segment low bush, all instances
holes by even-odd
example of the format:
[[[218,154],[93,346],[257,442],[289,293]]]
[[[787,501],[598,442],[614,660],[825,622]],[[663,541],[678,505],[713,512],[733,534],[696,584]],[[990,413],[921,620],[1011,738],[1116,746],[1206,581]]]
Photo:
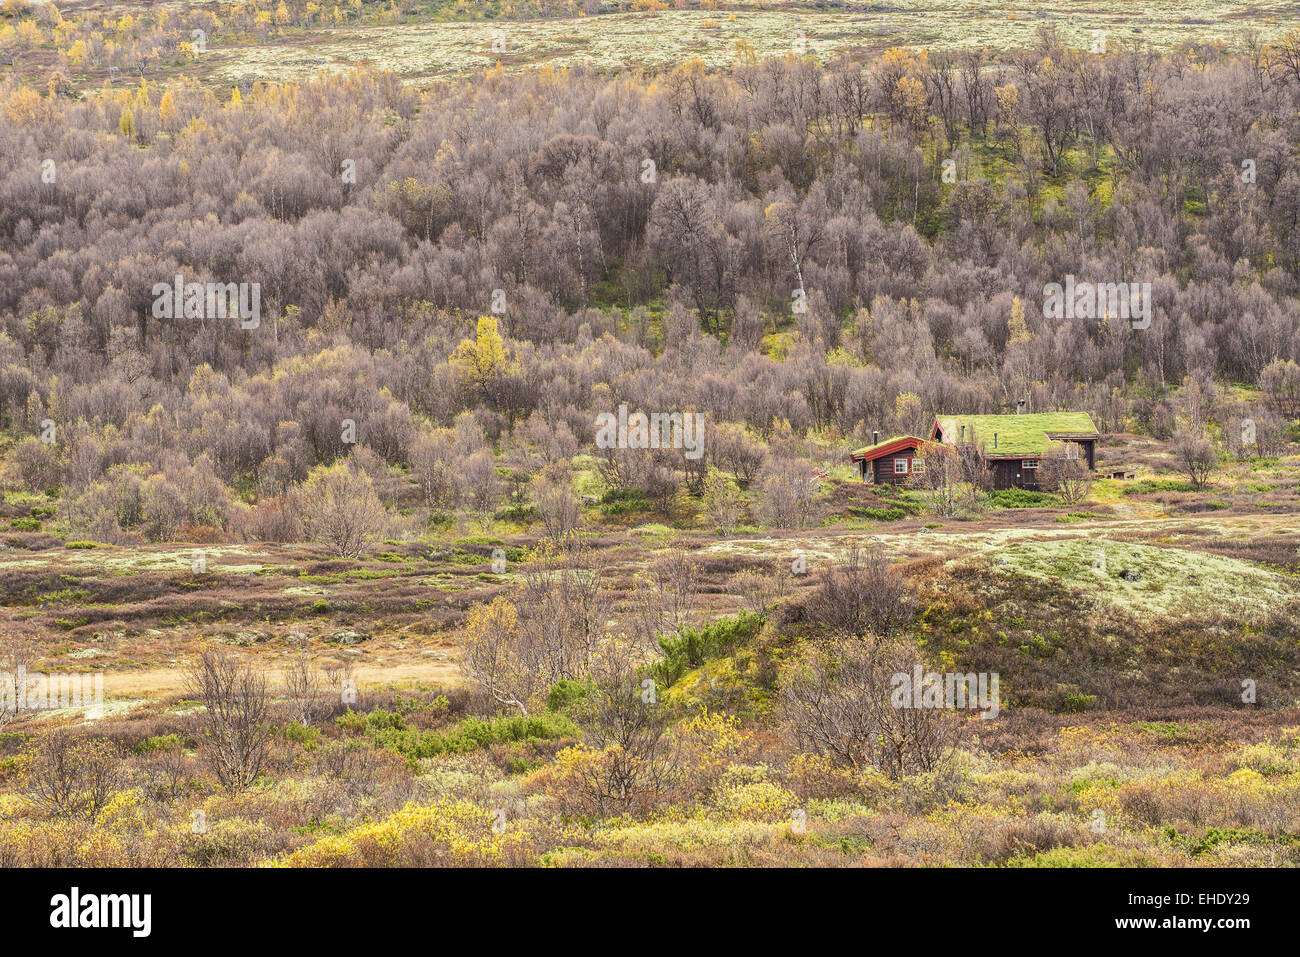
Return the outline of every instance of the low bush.
[[[1190,481],[1170,479],[1144,479],[1123,487],[1123,494],[1130,496],[1134,495],[1164,492],[1189,492],[1196,491],[1196,487]]]
[[[1060,504],[1060,500],[1056,495],[1016,488],[994,490],[986,494],[988,503],[991,507],[1008,509],[1015,508],[1049,507]]]
[[[855,517],[878,521],[896,521],[906,517],[909,513],[902,508],[895,507],[881,508],[850,506],[848,510],[849,514]]]
[[[675,635],[660,637],[659,642],[664,658],[651,667],[650,672],[658,684],[670,687],[688,671],[701,666],[708,661],[729,653],[757,635],[765,620],[760,616],[747,611],[730,618],[723,618],[697,629],[682,626]]]
[[[448,754],[468,753],[499,743],[532,743],[576,736],[579,730],[567,716],[555,713],[504,716],[488,719],[469,717],[444,730],[421,730],[411,726],[401,714],[377,708],[364,717],[351,712],[337,719],[338,725],[346,730],[363,731],[376,745],[396,752],[410,759],[428,758]]]

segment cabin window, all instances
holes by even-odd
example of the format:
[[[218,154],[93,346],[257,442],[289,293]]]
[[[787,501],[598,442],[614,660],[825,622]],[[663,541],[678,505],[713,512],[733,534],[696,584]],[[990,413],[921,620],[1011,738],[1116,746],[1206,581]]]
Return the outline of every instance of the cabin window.
[[[895,474],[907,474],[909,470],[908,465],[909,460],[905,458],[898,458],[894,460],[894,470]]]
[[[921,473],[925,471],[925,463],[923,459],[918,458],[911,460],[911,471],[914,473]]]
[[[1039,459],[1027,459],[1022,461],[1022,468],[1025,470],[1036,470],[1039,466]]]

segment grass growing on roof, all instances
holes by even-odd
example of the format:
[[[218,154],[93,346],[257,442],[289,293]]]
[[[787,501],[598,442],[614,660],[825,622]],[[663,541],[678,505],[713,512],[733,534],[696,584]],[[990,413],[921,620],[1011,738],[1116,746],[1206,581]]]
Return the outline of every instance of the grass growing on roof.
[[[1086,412],[1054,412],[1013,415],[961,415],[939,416],[938,419],[948,440],[961,442],[963,424],[967,443],[975,435],[987,454],[1006,455],[1044,455],[1052,443],[1048,438],[1048,434],[1096,433],[1096,427]],[[996,449],[994,445],[995,432],[997,436]]]

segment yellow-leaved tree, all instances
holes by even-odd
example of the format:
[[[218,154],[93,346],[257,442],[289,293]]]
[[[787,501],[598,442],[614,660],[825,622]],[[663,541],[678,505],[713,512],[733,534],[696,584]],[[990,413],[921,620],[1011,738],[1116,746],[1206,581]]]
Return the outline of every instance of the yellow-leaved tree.
[[[1011,316],[1008,321],[1008,339],[1005,363],[1008,385],[1011,391],[1009,398],[1015,401],[1023,399],[1028,403],[1034,368],[1034,354],[1031,347],[1037,337],[1029,328],[1024,305],[1019,297],[1014,297],[1012,304]]]
[[[170,124],[175,117],[176,112],[174,96],[170,89],[163,94],[159,104],[159,119],[165,124]]]
[[[449,360],[458,383],[463,387],[480,394],[490,407],[499,411],[498,405],[504,380],[515,370],[517,364],[510,356],[499,330],[497,318],[483,316],[478,318],[475,338],[462,340]]]
[[[335,555],[345,558],[357,558],[371,545],[382,538],[388,523],[387,510],[380,499],[368,474],[351,460],[344,460],[331,465],[320,465],[313,469],[300,489],[304,526],[310,540],[326,545]]]
[[[901,434],[923,437],[926,430],[926,419],[921,399],[917,394],[910,392],[905,392],[897,395],[895,399],[894,408],[895,429]]]
[[[518,709],[521,714],[527,715],[531,704],[546,692],[546,687],[541,675],[536,647],[519,628],[516,605],[499,595],[489,603],[475,605],[469,611],[462,633],[462,648],[461,669],[470,679],[478,684],[499,704]]]

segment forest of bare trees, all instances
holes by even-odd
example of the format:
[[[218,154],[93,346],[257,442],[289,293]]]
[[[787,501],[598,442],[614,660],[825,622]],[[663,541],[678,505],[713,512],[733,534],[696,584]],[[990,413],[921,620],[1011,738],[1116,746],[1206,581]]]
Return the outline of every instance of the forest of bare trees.
[[[1281,47],[1243,54],[1068,51],[1047,31],[1037,47],[1005,58],[892,50],[870,61],[773,60],[720,74],[689,63],[653,79],[545,71],[436,84],[422,93],[385,75],[360,73],[293,86],[260,85],[226,98],[191,82],[119,84],[80,99],[38,95],[10,80],[0,90],[0,417],[16,441],[6,460],[10,479],[34,491],[62,485],[61,515],[81,534],[103,540],[296,539],[306,533],[299,486],[350,452],[348,495],[389,505],[410,494],[434,512],[465,508],[487,516],[512,494],[493,465],[534,475],[591,446],[593,415],[618,407],[702,410],[711,426],[707,457],[697,465],[669,452],[629,468],[607,455],[613,484],[702,493],[710,464],[746,483],[781,465],[783,437],[814,431],[859,440],[875,429],[917,431],[937,411],[1088,409],[1103,432],[1131,427],[1170,439],[1175,425],[1169,392],[1190,380],[1208,398],[1223,381],[1266,387],[1259,428],[1293,411],[1299,390],[1300,190],[1300,79]],[[1150,327],[1104,318],[1045,319],[1042,289],[1066,276],[1152,284]],[[209,299],[160,319],[155,286],[176,283],[257,285],[257,321],[213,317]],[[336,530],[345,552],[382,534],[382,514],[368,528]],[[307,489],[317,502],[348,477],[319,473]],[[418,493],[390,479],[393,465],[410,466]]]

